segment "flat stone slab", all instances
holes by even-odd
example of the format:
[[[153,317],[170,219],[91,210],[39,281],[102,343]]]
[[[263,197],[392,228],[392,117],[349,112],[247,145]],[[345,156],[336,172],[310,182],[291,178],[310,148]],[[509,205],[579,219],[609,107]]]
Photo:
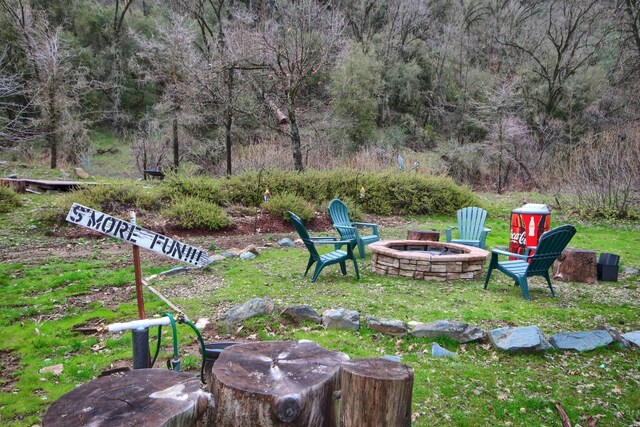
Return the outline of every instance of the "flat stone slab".
[[[444,336],[460,343],[467,343],[484,339],[485,334],[484,330],[478,327],[467,324],[462,322],[446,320],[440,320],[435,322],[425,323],[417,323],[411,331],[411,335],[415,337],[420,337],[435,338]]]
[[[360,315],[357,311],[342,309],[329,309],[324,312],[322,316],[322,323],[325,329],[356,330],[360,328]]]
[[[321,323],[321,318],[319,314],[311,307],[307,305],[296,305],[287,307],[282,311],[282,315],[291,319],[298,323],[304,321],[309,320],[317,324]]]
[[[627,333],[621,335],[622,337],[623,338],[637,347],[640,347],[640,331],[635,331]]]
[[[365,318],[366,325],[371,329],[386,335],[397,336],[403,336],[407,334],[408,330],[406,323],[399,320],[385,319],[381,318],[377,318],[373,316],[367,315]]]
[[[549,341],[556,349],[561,350],[587,351],[606,346],[612,343],[614,340],[610,333],[605,330],[597,330],[593,331],[589,331],[562,333],[558,333],[552,336]]]
[[[219,320],[229,323],[238,323],[255,316],[272,313],[275,307],[274,302],[268,298],[254,298],[242,304],[234,306],[222,315]]]
[[[457,358],[459,357],[457,353],[453,352],[450,351],[442,347],[438,344],[434,342],[431,344],[431,348],[432,356],[437,357],[448,357]]]
[[[530,353],[543,352],[553,348],[545,338],[540,330],[537,326],[529,326],[525,327],[519,327],[513,328],[509,327],[494,329],[489,332],[489,337],[493,345],[496,349],[510,353]]]

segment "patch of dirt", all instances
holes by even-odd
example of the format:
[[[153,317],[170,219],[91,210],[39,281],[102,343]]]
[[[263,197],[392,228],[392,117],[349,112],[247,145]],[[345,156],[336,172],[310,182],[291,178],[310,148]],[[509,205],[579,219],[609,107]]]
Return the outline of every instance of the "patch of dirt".
[[[0,350],[0,392],[10,393],[15,391],[14,386],[17,381],[17,379],[14,373],[19,367],[20,363],[20,359],[9,350]]]

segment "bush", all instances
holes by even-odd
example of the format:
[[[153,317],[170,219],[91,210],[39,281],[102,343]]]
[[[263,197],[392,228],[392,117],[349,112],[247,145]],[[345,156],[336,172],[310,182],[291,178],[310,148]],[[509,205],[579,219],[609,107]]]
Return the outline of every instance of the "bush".
[[[199,177],[188,177],[184,175],[176,174],[168,174],[163,182],[161,191],[164,198],[175,199],[180,199],[189,196],[218,205],[222,204],[225,198],[222,180],[214,180],[209,178]]]
[[[288,192],[284,192],[273,196],[269,201],[263,203],[262,205],[267,212],[281,217],[285,220],[289,220],[288,211],[291,211],[301,218],[305,222],[314,219],[314,210],[310,203],[301,197]]]
[[[163,215],[174,222],[179,226],[185,229],[197,229],[218,230],[230,226],[231,222],[222,209],[218,206],[209,202],[188,196],[180,198],[174,200],[170,207],[163,211]]]
[[[0,186],[0,213],[8,213],[21,206],[22,202],[18,195],[11,189],[6,187]]]

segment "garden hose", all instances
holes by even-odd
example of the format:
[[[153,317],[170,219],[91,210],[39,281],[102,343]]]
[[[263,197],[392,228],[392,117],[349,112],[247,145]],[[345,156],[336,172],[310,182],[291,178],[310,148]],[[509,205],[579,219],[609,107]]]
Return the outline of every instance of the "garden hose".
[[[206,347],[202,336],[200,332],[196,326],[183,315],[181,314],[178,318],[178,323],[184,323],[190,326],[195,332],[197,336],[201,346],[202,359],[200,377],[202,384],[206,384],[204,372],[205,367],[206,355]]]
[[[172,329],[173,337],[173,359],[168,360],[167,364],[169,369],[176,371],[180,371],[180,361],[178,349],[178,339],[177,332],[176,323],[173,316],[170,313],[166,312],[161,315],[164,317],[168,317],[170,320]]]

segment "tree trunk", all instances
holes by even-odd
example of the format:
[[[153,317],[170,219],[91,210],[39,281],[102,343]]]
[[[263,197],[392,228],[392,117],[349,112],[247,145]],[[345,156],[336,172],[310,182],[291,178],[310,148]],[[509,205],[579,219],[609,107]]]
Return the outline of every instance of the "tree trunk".
[[[50,406],[43,420],[43,425],[50,427],[63,427],[75,425],[99,425],[105,427],[126,425],[148,427],[164,426],[181,427],[194,426],[202,420],[209,406],[213,405],[210,394],[202,391],[200,381],[192,375],[163,369],[139,369],[98,378],[74,389],[61,397]]]
[[[292,144],[293,156],[294,162],[294,166],[296,171],[303,171],[304,168],[302,158],[301,145],[301,141],[294,108],[292,105],[288,110],[289,120],[291,131],[290,135]]]
[[[216,401],[216,409],[210,424],[221,427],[248,426],[274,427],[295,426],[311,426],[318,427],[335,425],[334,393],[337,389],[340,363],[348,360],[348,356],[327,350],[312,342],[266,342],[239,344],[229,347],[222,352],[213,367],[213,382],[208,386]]]
[[[121,105],[123,79],[124,71],[123,73],[122,56],[120,38],[120,33],[118,30],[114,30],[113,46],[112,46],[114,58],[113,65],[113,98],[112,117],[114,130],[118,139],[123,139],[124,135],[124,121],[122,116]]]
[[[566,248],[554,263],[552,268],[553,274],[553,278],[557,280],[586,283],[596,283],[597,271],[596,255],[595,251],[576,249],[570,248]]]
[[[54,77],[49,83],[48,94],[48,106],[47,131],[46,140],[50,150],[50,168],[53,169],[57,168],[58,133],[59,120],[58,107],[56,99],[56,82]]]
[[[179,166],[179,143],[178,126],[178,122],[177,113],[174,113],[172,124],[172,130],[173,152],[173,158],[174,168],[177,170]]]
[[[346,362],[341,365],[340,375],[342,408],[340,417],[341,427],[357,427],[361,426],[374,427],[407,427],[411,425],[411,403],[414,374],[412,369],[406,365],[382,358],[358,359]]]
[[[226,157],[227,168],[226,172],[228,177],[232,175],[232,159],[231,155],[232,145],[232,135],[231,131],[233,123],[233,109],[232,105],[233,95],[234,78],[233,74],[234,70],[231,66],[228,70],[227,83],[227,87],[228,91],[227,96],[226,117],[225,126],[225,135]]]

